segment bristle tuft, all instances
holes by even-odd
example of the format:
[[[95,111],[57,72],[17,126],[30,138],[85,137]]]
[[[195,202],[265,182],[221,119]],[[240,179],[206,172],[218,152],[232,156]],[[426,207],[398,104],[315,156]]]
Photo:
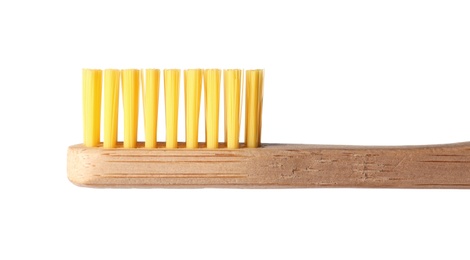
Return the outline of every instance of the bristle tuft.
[[[184,71],[185,104],[186,133],[186,148],[198,148],[198,134],[199,122],[200,104],[202,84],[202,69],[190,69]]]
[[[142,70],[142,94],[144,118],[145,138],[145,148],[157,148],[157,142],[156,138],[157,134],[158,110],[159,89],[160,83],[160,70],[156,69],[147,69],[144,74]]]
[[[206,142],[207,148],[212,149],[218,148],[219,117],[220,88],[220,81],[221,73],[220,69],[206,69],[204,75],[205,109],[206,131]]]
[[[118,123],[119,97],[120,75],[120,71],[115,69],[106,69],[104,72],[104,135],[103,148],[115,148],[117,143]]]
[[[178,116],[178,105],[180,82],[180,69],[165,69],[164,72],[164,80],[165,102],[166,124],[166,148],[177,148],[177,138]]]
[[[135,69],[127,69],[122,71],[122,90],[123,96],[124,118],[124,148],[136,148],[137,142],[138,118],[138,113],[140,78],[140,71]]]
[[[99,145],[100,141],[100,130],[101,104],[102,82],[102,70],[87,69],[83,69],[82,73],[83,89],[83,99],[84,141],[84,145],[88,147],[95,147]]]
[[[261,118],[263,94],[263,90],[264,70],[256,69],[258,70],[248,70],[246,73],[246,101],[245,134],[245,143],[248,148],[255,148],[261,145]]]
[[[231,149],[235,149],[239,148],[240,120],[241,112],[240,114],[241,106],[241,87],[242,71],[239,69],[231,69],[229,70],[224,70],[224,89],[225,121],[225,141],[227,144],[227,148]]]

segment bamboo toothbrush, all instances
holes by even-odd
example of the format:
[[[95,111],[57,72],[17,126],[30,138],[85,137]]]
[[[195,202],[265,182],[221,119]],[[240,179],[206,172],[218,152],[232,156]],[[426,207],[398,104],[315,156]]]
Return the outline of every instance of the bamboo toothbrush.
[[[141,70],[104,70],[104,141],[100,143],[101,99],[103,74],[101,70],[83,69],[83,80],[84,144],[70,146],[68,150],[68,178],[77,185],[91,187],[204,187],[261,188],[328,187],[447,188],[470,188],[470,142],[438,145],[412,146],[342,146],[320,145],[261,144],[261,129],[264,70],[248,70],[244,74],[242,70],[192,69],[183,71],[186,143],[177,141],[179,104],[181,70],[175,69],[163,70],[166,131],[166,143],[156,141],[157,124],[158,100],[160,89],[160,70],[153,69]],[[145,135],[145,142],[137,142],[137,130],[139,110],[139,89],[142,95]],[[119,97],[120,86],[124,110],[124,142],[117,142]],[[198,141],[198,130],[201,95],[204,95],[205,131],[205,142]],[[224,91],[223,103],[224,135],[225,141],[219,144],[220,90],[222,86]],[[245,96],[245,143],[239,143],[243,98]]]

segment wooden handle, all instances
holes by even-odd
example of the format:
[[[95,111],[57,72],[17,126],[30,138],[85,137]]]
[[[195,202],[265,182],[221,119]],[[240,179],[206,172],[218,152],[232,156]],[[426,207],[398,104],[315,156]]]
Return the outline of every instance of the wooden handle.
[[[68,150],[68,178],[77,185],[91,187],[131,187],[198,188],[209,187],[242,188],[350,187],[375,188],[470,188],[470,142],[440,145],[389,147],[273,144],[264,144],[261,148],[221,149],[167,149],[163,148],[151,149],[142,148],[143,144],[139,144],[139,148],[132,149],[118,148],[114,149],[96,148],[87,148],[82,145],[70,146]]]

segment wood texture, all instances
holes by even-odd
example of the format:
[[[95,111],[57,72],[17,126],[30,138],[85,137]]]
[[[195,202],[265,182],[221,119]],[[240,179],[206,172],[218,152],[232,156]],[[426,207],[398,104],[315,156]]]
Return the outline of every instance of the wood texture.
[[[281,188],[336,187],[385,188],[470,188],[470,142],[440,145],[390,147],[308,145],[264,144],[261,148],[221,149],[166,149],[161,147],[165,144],[159,144],[157,149],[144,149],[142,143],[135,149],[118,148],[114,149],[96,148],[87,148],[82,145],[71,146],[68,150],[68,178],[77,185],[91,187],[121,187],[136,188],[140,187],[191,188],[219,187],[228,188]]]

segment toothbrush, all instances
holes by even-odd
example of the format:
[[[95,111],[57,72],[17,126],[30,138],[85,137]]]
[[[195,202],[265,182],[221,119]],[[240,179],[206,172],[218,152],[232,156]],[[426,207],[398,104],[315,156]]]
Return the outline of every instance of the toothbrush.
[[[160,71],[155,69],[139,70],[104,70],[104,142],[100,142],[102,71],[83,69],[84,143],[68,147],[67,173],[69,180],[78,186],[120,188],[201,188],[209,187],[228,188],[302,188],[325,187],[390,188],[470,188],[470,142],[450,144],[411,146],[347,146],[295,144],[261,144],[262,107],[264,76],[264,70],[247,70],[244,76],[243,70],[195,69],[185,70],[183,74],[184,82],[186,142],[178,142],[177,137],[179,112],[178,107],[181,71],[177,69],[163,70],[166,131],[167,135],[166,142],[156,142]],[[124,109],[124,142],[117,142],[117,125],[120,85]],[[137,142],[137,121],[139,109],[139,89],[142,93],[145,136],[145,142]],[[198,140],[198,130],[201,94],[204,98],[206,142]],[[221,84],[224,90],[224,142],[219,142],[219,105]],[[239,143],[242,100],[245,96],[245,143]]]

